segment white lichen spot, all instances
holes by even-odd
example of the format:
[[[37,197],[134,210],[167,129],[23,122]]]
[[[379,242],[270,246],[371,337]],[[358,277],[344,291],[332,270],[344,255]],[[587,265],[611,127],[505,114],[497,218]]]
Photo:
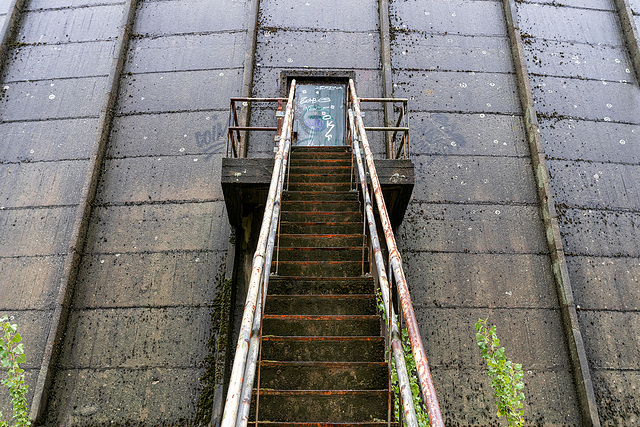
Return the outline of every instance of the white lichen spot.
[[[484,118],[485,116],[484,112],[483,114],[482,112],[479,116],[480,118]]]
[[[200,259],[198,256],[196,259],[195,257],[195,262],[199,262],[200,260]]]
[[[498,144],[499,142],[497,139],[493,141],[495,143],[493,144]]]
[[[55,86],[55,83],[51,83],[50,86],[51,87]]]
[[[626,69],[625,70],[626,73],[630,73],[630,69],[628,68]]]
[[[224,74],[225,73],[221,72],[219,74],[220,77],[224,76]]]
[[[608,117],[604,117],[604,121],[608,122],[612,120]]]
[[[423,13],[427,16],[431,15],[430,14],[430,12],[426,11]]]
[[[184,152],[185,150],[184,146],[183,148],[182,146],[179,150],[179,152]]]
[[[208,116],[204,119],[206,120],[210,120],[210,117]]]
[[[615,60],[614,58],[615,63],[620,63],[621,61],[620,60],[616,58]]]
[[[492,82],[488,84],[490,85],[488,86],[494,87],[495,85],[496,84]]]
[[[491,104],[489,103],[486,104],[487,107],[491,107]]]
[[[463,82],[464,83],[460,83],[459,86],[462,88],[466,88],[467,86],[467,84]]]
[[[593,175],[593,177],[597,183],[599,181],[600,175],[597,173]]]
[[[450,142],[451,146],[456,147],[457,145],[455,141],[452,141]]]
[[[186,138],[187,138],[187,134],[184,134],[183,137]]]
[[[54,94],[50,94],[48,98],[51,100],[55,99],[55,95]]]
[[[287,61],[288,63],[292,63],[293,61],[293,59],[292,58],[288,58]]]
[[[498,215],[501,213],[500,210],[495,210],[495,214]]]
[[[198,158],[194,158],[194,162],[197,162],[198,160]]]
[[[509,296],[512,296],[512,291],[506,291],[505,294]]]
[[[102,264],[104,264],[105,260],[103,259],[101,259],[100,262]]]
[[[456,17],[456,13],[455,12],[451,14],[452,17]]]
[[[122,254],[119,253],[116,253],[115,256],[118,257]]]
[[[8,90],[10,87],[6,85],[3,87],[3,90]]]
[[[142,97],[141,96],[141,100],[144,100],[146,98]]]
[[[482,52],[483,55],[486,55],[487,53],[486,49],[485,51],[484,49]]]
[[[618,142],[622,145],[625,145],[626,143],[627,142],[623,139],[622,139]]]
[[[32,148],[30,151],[31,154],[34,154],[35,152]]]
[[[612,108],[612,104],[609,103],[607,104],[606,105],[607,108]]]

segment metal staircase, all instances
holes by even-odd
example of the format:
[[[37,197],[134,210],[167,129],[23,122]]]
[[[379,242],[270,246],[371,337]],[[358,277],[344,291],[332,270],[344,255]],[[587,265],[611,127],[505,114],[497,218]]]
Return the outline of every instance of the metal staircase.
[[[253,266],[222,422],[222,427],[242,427],[248,424],[279,426],[325,425],[370,427],[402,423],[414,427],[418,425],[399,332],[402,322],[406,322],[425,407],[432,426],[443,426],[405,279],[371,154],[354,85],[350,82],[351,98],[348,111],[348,147],[296,147],[292,150],[294,79],[281,125],[280,140]],[[391,357],[399,384],[397,395],[390,390]],[[381,224],[389,258],[384,259],[376,223]],[[401,316],[396,317],[391,296],[396,292]],[[246,129],[230,118],[230,131]],[[393,410],[396,400],[402,409],[397,420]],[[376,291],[381,297],[382,313],[376,302]],[[375,219],[372,199],[376,202],[379,218]]]

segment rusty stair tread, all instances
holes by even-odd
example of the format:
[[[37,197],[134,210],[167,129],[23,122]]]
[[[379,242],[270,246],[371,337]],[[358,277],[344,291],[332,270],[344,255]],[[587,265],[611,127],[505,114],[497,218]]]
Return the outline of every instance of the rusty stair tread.
[[[262,316],[265,319],[280,319],[303,320],[365,320],[380,319],[380,316],[376,314],[377,315],[308,315],[286,314],[266,314]]]
[[[264,367],[267,366],[275,367],[282,366],[299,366],[322,367],[339,367],[362,366],[381,366],[385,367],[389,364],[383,361],[377,362],[341,361],[290,361],[268,360],[262,360],[260,365]]]
[[[309,395],[316,395],[320,396],[325,395],[343,395],[347,396],[366,395],[378,395],[384,393],[385,395],[388,393],[388,389],[360,390],[323,390],[305,389],[295,390],[264,389],[260,388],[260,394],[267,394],[277,396],[286,396]]]
[[[258,426],[264,425],[266,427],[383,427],[389,424],[385,421],[353,422],[343,422],[339,423],[335,422],[285,422],[263,421],[258,421]],[[391,424],[392,427],[397,427],[397,423],[393,422]],[[255,422],[250,421],[248,425],[255,425]]]

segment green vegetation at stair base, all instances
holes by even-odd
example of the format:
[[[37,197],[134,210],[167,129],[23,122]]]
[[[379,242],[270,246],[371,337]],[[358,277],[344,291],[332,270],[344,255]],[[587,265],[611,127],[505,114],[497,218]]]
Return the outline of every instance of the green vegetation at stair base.
[[[418,423],[419,427],[429,427],[430,425],[427,411],[420,392],[417,376],[417,369],[411,349],[409,337],[407,329],[403,326],[402,331],[402,344],[406,368],[408,373],[412,397]],[[394,394],[394,412],[395,422],[399,422],[400,416],[400,398],[398,378],[394,359],[389,353],[390,349],[387,349],[386,359],[390,361],[391,377],[391,387]],[[378,308],[386,324],[388,324],[387,317],[382,298],[379,291],[376,291],[376,297]],[[406,422],[402,423],[406,426]]]
[[[7,387],[12,398],[14,427],[24,427],[31,426],[31,421],[28,414],[26,398],[28,387],[25,383],[24,374],[24,370],[18,366],[26,361],[26,356],[24,353],[24,346],[21,342],[21,337],[17,330],[17,325],[10,323],[8,317],[6,316],[0,318],[0,360],[2,368],[7,370],[7,377],[0,382]],[[0,412],[0,427],[10,427],[9,423],[2,420],[2,412]]]
[[[524,389],[522,365],[513,363],[505,357],[505,348],[499,346],[500,342],[496,333],[496,326],[487,327],[487,319],[478,319],[475,325],[477,343],[488,366],[488,374],[491,379],[491,386],[494,392],[498,409],[497,417],[505,416],[509,427],[520,427],[524,425],[524,416],[523,405],[525,397],[523,390]]]

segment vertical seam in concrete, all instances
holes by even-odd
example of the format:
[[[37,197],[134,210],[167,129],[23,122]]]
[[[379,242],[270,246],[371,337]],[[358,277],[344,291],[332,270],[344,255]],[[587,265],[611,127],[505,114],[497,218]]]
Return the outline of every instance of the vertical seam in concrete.
[[[11,0],[4,23],[0,31],[0,77],[4,71],[3,69],[6,55],[9,50],[9,43],[14,39],[25,0]]]
[[[260,5],[260,0],[252,0],[251,5],[247,32],[242,85],[241,91],[242,97],[250,97],[253,85],[253,72],[255,64],[255,56],[257,47],[257,33]],[[239,151],[239,157],[246,157],[248,150],[248,131],[244,131],[242,137],[244,142]],[[249,126],[251,107],[249,104],[243,111],[240,121],[242,126]]]
[[[511,43],[512,55],[516,72],[519,94],[524,114],[524,121],[526,136],[530,147],[532,163],[546,236],[551,258],[555,282],[561,310],[564,332],[567,340],[576,389],[584,425],[598,427],[600,423],[595,395],[579,323],[561,237],[543,148],[539,133],[539,128],[525,59],[523,46],[519,31],[515,24],[518,20],[515,0],[503,0],[508,33]]]
[[[94,142],[69,244],[52,319],[39,374],[36,382],[30,415],[35,422],[41,422],[46,410],[50,390],[55,372],[55,365],[59,356],[66,327],[70,306],[84,246],[93,203],[100,174],[100,170],[105,153],[122,70],[125,62],[129,36],[134,19],[137,0],[127,0],[125,4],[119,34],[113,52],[112,60]]]
[[[630,5],[629,0],[614,0],[620,20],[623,34],[631,59],[635,72],[637,83],[640,84],[640,37],[638,31]]]
[[[379,16],[380,38],[380,49],[383,87],[383,97],[388,98],[393,97],[391,60],[390,49],[390,30],[389,7],[388,0],[379,0]],[[388,103],[384,103],[384,120],[385,126],[392,126],[393,110],[393,106]],[[392,135],[385,131],[386,154],[387,158],[391,160],[394,156],[391,137]]]

